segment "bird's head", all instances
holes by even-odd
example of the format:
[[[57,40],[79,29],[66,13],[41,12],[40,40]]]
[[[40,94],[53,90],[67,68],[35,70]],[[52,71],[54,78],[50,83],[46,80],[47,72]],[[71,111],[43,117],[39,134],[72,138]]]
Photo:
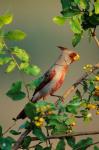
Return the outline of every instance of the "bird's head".
[[[69,64],[70,64],[75,61],[80,59],[80,58],[79,54],[72,50],[68,50],[70,49],[64,47],[58,46],[58,47],[61,51],[63,57],[66,63],[67,62]]]

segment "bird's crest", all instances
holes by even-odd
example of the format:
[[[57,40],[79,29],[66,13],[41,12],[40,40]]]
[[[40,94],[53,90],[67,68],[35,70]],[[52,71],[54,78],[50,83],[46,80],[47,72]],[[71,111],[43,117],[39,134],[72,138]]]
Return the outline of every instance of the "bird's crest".
[[[68,50],[69,49],[61,46],[56,46],[62,51]]]

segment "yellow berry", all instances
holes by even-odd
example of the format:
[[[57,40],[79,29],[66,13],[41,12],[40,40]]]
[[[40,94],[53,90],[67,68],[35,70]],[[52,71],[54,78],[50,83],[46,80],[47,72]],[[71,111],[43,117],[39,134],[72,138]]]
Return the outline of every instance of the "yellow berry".
[[[49,109],[51,108],[50,105],[47,105],[46,108]]]
[[[38,120],[39,118],[40,117],[35,117],[34,120]]]
[[[53,111],[48,111],[49,116],[50,115],[53,114]]]
[[[98,91],[99,91],[99,86],[97,86],[99,85],[95,86],[95,90]]]
[[[70,125],[75,126],[77,124],[74,122]]]
[[[35,121],[35,125],[38,127],[42,126],[41,125],[41,123],[37,121]]]
[[[99,76],[95,76],[96,81],[99,81]]]
[[[43,124],[44,120],[43,118],[39,118],[39,122],[42,122]]]
[[[97,110],[96,115],[99,115],[99,111],[98,112]]]
[[[96,105],[94,104],[89,104],[88,103],[87,108],[92,109],[96,109]]]
[[[39,112],[40,112],[40,108],[37,108],[36,111]]]

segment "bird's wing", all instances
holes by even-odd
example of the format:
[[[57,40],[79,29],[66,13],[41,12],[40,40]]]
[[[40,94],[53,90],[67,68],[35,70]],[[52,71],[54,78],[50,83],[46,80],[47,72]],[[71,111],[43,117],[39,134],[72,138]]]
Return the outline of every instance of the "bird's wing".
[[[39,85],[37,86],[33,94],[33,96],[45,86],[46,86],[46,84],[50,82],[52,80],[56,73],[54,69],[51,70],[46,72],[43,76],[43,78]]]

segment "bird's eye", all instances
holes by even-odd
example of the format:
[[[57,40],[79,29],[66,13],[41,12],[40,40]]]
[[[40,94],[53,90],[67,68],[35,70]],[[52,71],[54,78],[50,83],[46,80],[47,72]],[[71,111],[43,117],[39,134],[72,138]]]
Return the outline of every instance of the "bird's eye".
[[[70,57],[72,61],[78,60],[80,57],[77,53],[72,53],[68,56]]]

